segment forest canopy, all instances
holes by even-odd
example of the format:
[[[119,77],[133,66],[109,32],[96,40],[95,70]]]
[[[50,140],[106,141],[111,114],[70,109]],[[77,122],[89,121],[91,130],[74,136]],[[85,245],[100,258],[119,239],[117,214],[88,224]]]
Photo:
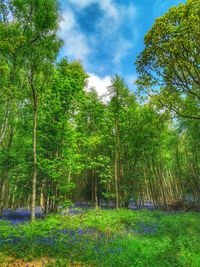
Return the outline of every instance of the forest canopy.
[[[200,9],[198,0],[194,0],[188,1],[184,4],[172,8],[164,15],[156,20],[152,28],[145,37],[145,48],[138,58],[136,63],[139,76],[137,83],[142,91],[150,89],[149,92],[157,105],[161,107],[165,107],[175,112],[178,116],[200,120],[199,110],[200,92],[200,52],[199,48],[200,36]]]

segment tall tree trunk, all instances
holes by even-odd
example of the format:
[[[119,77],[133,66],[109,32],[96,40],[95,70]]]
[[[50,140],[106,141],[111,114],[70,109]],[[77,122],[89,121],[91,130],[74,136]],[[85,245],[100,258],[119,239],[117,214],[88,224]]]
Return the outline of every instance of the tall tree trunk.
[[[37,138],[36,140],[37,134],[37,120],[38,102],[37,95],[33,82],[33,75],[32,73],[31,80],[31,85],[33,98],[34,108],[34,112],[33,131],[32,141],[33,147],[33,169],[32,186],[32,190],[31,209],[31,221],[33,221],[35,220],[35,216],[36,198],[36,190],[37,172],[37,151],[36,147],[37,143],[36,144]]]
[[[40,207],[42,210],[43,212],[45,209],[45,199],[44,192],[45,184],[45,180],[42,180],[42,183],[40,191]]]
[[[0,145],[2,144],[4,139],[6,135],[6,132],[8,127],[9,113],[9,108],[7,103],[6,111],[5,112],[4,121],[0,129]]]
[[[98,209],[98,204],[97,191],[98,191],[97,178],[95,170],[94,171],[94,192],[95,204],[95,208]]]
[[[114,169],[114,173],[115,187],[115,196],[116,208],[119,208],[119,199],[118,184],[118,148],[116,148],[115,153]]]
[[[176,150],[176,159],[177,171],[177,175],[179,179],[180,189],[181,187],[182,197],[185,193],[185,190],[184,183],[183,179],[182,174],[181,164],[179,154],[179,145],[177,141]]]
[[[2,213],[2,211],[6,202],[8,201],[6,201],[8,198],[8,181],[9,165],[8,167],[6,163],[6,167],[5,165],[2,177],[2,183],[0,199],[0,216]],[[14,130],[12,126],[9,131],[10,134],[8,143],[7,148],[9,150],[11,149],[12,145],[13,138],[14,134]],[[7,189],[7,194],[6,192]]]
[[[7,171],[6,168],[3,174],[2,185],[1,189],[0,204],[0,216],[1,216],[3,211],[5,200],[5,193],[6,181]]]

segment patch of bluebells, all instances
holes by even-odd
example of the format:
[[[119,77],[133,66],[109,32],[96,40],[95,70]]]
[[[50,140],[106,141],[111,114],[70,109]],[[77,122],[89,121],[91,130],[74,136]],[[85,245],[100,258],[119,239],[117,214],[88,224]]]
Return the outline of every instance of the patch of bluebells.
[[[151,201],[146,200],[145,202],[144,200],[144,204],[138,203],[132,200],[130,200],[128,207],[129,209],[136,210],[146,209],[151,211],[156,209],[154,205]],[[75,202],[74,205],[73,205],[69,207],[71,210],[84,209],[93,209],[91,203],[89,203]],[[116,208],[114,202],[110,201],[110,202],[102,200],[100,203],[100,208],[108,210]]]
[[[22,236],[9,236],[5,237],[1,237],[0,240],[0,245],[8,244],[13,245],[17,245],[23,242],[24,240]]]
[[[31,211],[23,208],[18,208],[14,211],[10,209],[7,210],[3,210],[1,219],[7,220],[11,221],[12,226],[13,225],[24,222],[29,221],[31,217]],[[37,219],[42,218],[44,218],[44,215],[40,208],[36,208],[36,210],[35,215]]]
[[[157,226],[158,228],[157,224],[151,224],[143,222],[138,222],[140,223],[135,224],[133,228],[134,229],[128,229],[127,232],[129,233],[145,235],[153,235],[157,233]]]
[[[104,240],[104,242],[106,238],[106,234],[97,231],[93,229],[82,229],[80,228],[76,230],[66,229],[60,229],[56,231],[56,234],[58,238],[63,240],[63,242],[70,242],[70,244],[76,243],[75,244],[82,242],[83,243],[90,243],[96,241],[101,242],[101,240]]]
[[[41,246],[44,247],[48,246],[49,248],[53,248],[54,253],[56,248],[60,248],[59,247],[61,243],[64,249],[80,246],[93,246],[98,255],[102,255],[118,253],[120,252],[119,248],[112,249],[114,243],[115,245],[119,239],[119,235],[115,235],[107,236],[107,234],[103,232],[98,231],[95,229],[85,229],[79,228],[75,230],[67,228],[61,229],[57,228],[63,226],[61,224],[56,227],[51,229],[45,236],[41,234],[30,236],[32,237],[27,237],[24,232],[18,233],[17,237],[15,236],[8,236],[5,238],[0,238],[0,245],[2,244],[19,245],[24,243],[29,244],[35,245],[37,247]],[[151,235],[156,234],[157,230],[157,224],[153,224],[145,222],[140,222],[135,224],[132,229],[129,229],[125,232],[139,235]],[[16,223],[19,219],[15,218]],[[121,240],[124,237],[120,237]]]
[[[150,201],[145,201],[144,204],[139,204],[133,201],[130,201],[129,206],[128,205],[129,209],[133,210],[137,210],[146,209],[150,211],[154,210],[156,209],[152,202]]]
[[[61,206],[58,208],[60,209],[62,214],[74,215],[83,213],[86,211],[84,210],[94,209],[94,208],[91,203],[83,202],[75,202],[73,205],[73,203],[66,208],[65,208]],[[132,200],[130,200],[129,203],[128,208],[132,210],[137,210],[146,209],[150,211],[152,211],[156,209],[156,208],[152,202],[147,200],[142,204],[143,203],[138,203]],[[100,204],[101,209],[106,210],[111,210],[115,208],[115,205],[113,201],[108,201],[102,200],[101,199]]]
[[[94,209],[94,208],[91,203],[87,202],[75,202],[74,204],[69,206],[68,209],[69,209],[68,211],[68,215],[70,215],[81,214],[85,212],[85,210],[90,210]],[[112,203],[113,202],[103,201],[103,199],[100,203],[100,205],[101,209],[106,210],[114,209],[114,202]],[[62,206],[61,209],[62,211]]]
[[[90,210],[94,209],[94,207],[91,202],[73,202],[75,203],[68,208],[74,210],[72,209],[78,210],[76,209]],[[101,200],[100,203],[99,207],[103,210],[113,210],[115,207],[115,203],[116,202],[112,201]]]
[[[60,235],[64,234],[64,238],[63,240],[65,245],[70,244],[71,246],[76,245],[74,246],[80,245],[86,248],[87,246],[91,248],[96,252],[98,256],[105,256],[109,254],[112,254],[119,253],[120,250],[121,252],[121,248],[112,248],[113,244],[115,244],[117,239],[117,237],[113,235],[114,236],[107,237],[106,233],[96,231],[95,229],[82,229],[80,228],[76,230],[64,229],[58,231],[62,234]],[[65,238],[67,234],[68,238]]]
[[[82,252],[86,249],[95,251],[97,257],[107,257],[108,255],[112,255],[122,253],[122,249],[119,244],[123,237],[118,234],[108,236],[106,233],[98,231],[95,229],[82,229],[80,228],[75,230],[67,228],[62,229],[62,224],[58,224],[55,228],[52,228],[48,233],[44,235],[40,234],[28,236],[23,232],[19,233],[15,236],[0,237],[0,246],[4,244],[13,247],[15,247],[17,250],[20,246],[22,251],[25,246],[32,248],[42,248],[48,251],[48,255],[51,256],[61,253],[71,252],[73,249],[78,250]],[[23,209],[18,209],[14,212],[9,210],[3,212],[3,218],[11,221],[12,225],[27,221],[29,220],[31,215],[30,211]],[[151,235],[155,234],[157,230],[157,224],[143,223],[141,222],[135,225],[134,225],[133,229],[130,229],[126,232],[134,234],[141,235],[147,234]],[[43,218],[42,210],[36,210],[36,218]],[[76,210],[75,206],[69,209],[72,213],[72,211]]]
[[[0,238],[0,245],[6,245],[17,249],[20,247],[40,248],[44,248],[48,253],[49,256],[53,256],[60,253],[65,253],[68,251],[72,252],[73,248],[77,251],[77,249],[82,252],[86,249],[92,250],[96,252],[99,257],[120,253],[122,250],[122,248],[116,247],[117,241],[119,237],[113,235],[108,237],[106,233],[100,232],[94,229],[81,229],[81,228],[74,230],[66,228],[64,229],[57,229],[55,228],[50,230],[45,236],[39,235],[41,234],[33,235],[28,237],[24,232],[18,232],[17,236],[9,236]]]
[[[85,213],[85,212],[84,208],[76,206],[77,205],[70,205],[70,206],[66,208],[60,207],[60,213],[63,215],[72,215],[70,216],[75,215],[80,215]]]

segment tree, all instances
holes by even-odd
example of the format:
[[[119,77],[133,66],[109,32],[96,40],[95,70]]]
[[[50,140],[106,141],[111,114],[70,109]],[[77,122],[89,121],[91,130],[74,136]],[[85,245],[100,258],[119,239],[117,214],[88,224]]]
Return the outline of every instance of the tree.
[[[44,199],[44,207],[46,212],[50,212],[56,210],[58,203],[62,204],[66,197],[70,195],[74,186],[72,178],[79,170],[80,166],[77,148],[77,144],[78,134],[76,130],[77,127],[75,119],[79,104],[84,99],[84,92],[85,80],[87,76],[80,62],[76,61],[68,62],[67,59],[63,59],[55,65],[54,77],[47,89],[43,95],[43,100],[39,117],[40,118],[38,135],[39,137],[39,159],[40,157],[39,170],[41,179],[40,182],[41,193]]]
[[[137,83],[142,90],[146,90],[153,100],[160,108],[165,107],[176,113],[179,116],[200,120],[200,114],[199,106],[200,96],[200,51],[199,47],[200,37],[200,6],[198,0],[188,0],[186,4],[171,8],[165,15],[157,19],[152,28],[145,37],[145,48],[138,58],[136,63],[139,76]]]
[[[39,99],[41,93],[45,86],[49,81],[53,69],[53,65],[56,59],[61,43],[56,34],[60,17],[59,14],[58,4],[57,0],[39,1],[41,0],[13,0],[11,8],[13,19],[17,21],[24,38],[23,44],[19,44],[22,51],[22,55],[24,66],[24,71],[27,77],[27,90],[29,90],[32,101],[33,107],[33,167],[31,211],[32,209],[32,222],[35,218],[36,193],[37,167],[37,118]]]
[[[85,96],[80,106],[80,111],[77,117],[77,131],[81,134],[82,138],[82,142],[79,147],[81,151],[82,161],[84,165],[83,176],[85,177],[86,185],[84,190],[83,188],[83,192],[85,199],[92,201],[92,205],[97,208],[100,203],[100,198],[102,198],[103,192],[105,188],[105,184],[108,182],[110,173],[110,166],[106,166],[110,163],[110,160],[106,154],[107,148],[106,150],[105,144],[107,136],[106,114],[106,110],[105,105],[100,99],[97,93],[94,88],[91,88],[90,91],[85,93]]]
[[[112,79],[112,85],[108,88],[110,93],[111,99],[108,106],[109,112],[111,130],[110,137],[111,137],[110,142],[113,146],[113,151],[112,155],[114,164],[114,176],[115,192],[115,196],[116,208],[119,208],[120,203],[119,186],[119,180],[123,184],[124,168],[123,156],[124,150],[124,145],[122,141],[125,135],[126,130],[124,126],[126,120],[129,120],[128,111],[131,106],[135,107],[135,97],[130,91],[123,79],[117,75]]]

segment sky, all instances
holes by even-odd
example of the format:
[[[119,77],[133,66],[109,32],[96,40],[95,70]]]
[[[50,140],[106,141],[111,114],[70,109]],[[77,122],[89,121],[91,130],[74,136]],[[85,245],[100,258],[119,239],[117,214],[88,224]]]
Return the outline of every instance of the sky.
[[[117,74],[124,78],[131,90],[135,90],[134,82],[137,78],[137,74],[135,68],[134,63],[137,57],[144,48],[143,42],[145,34],[150,30],[156,18],[161,16],[167,12],[171,6],[176,6],[186,1],[184,0],[60,0],[62,14],[62,18],[59,35],[64,41],[64,45],[60,53],[60,57],[66,57],[70,60],[80,60],[86,72],[90,75],[88,85],[96,88],[100,95],[106,93],[106,87],[110,85],[111,77]]]

